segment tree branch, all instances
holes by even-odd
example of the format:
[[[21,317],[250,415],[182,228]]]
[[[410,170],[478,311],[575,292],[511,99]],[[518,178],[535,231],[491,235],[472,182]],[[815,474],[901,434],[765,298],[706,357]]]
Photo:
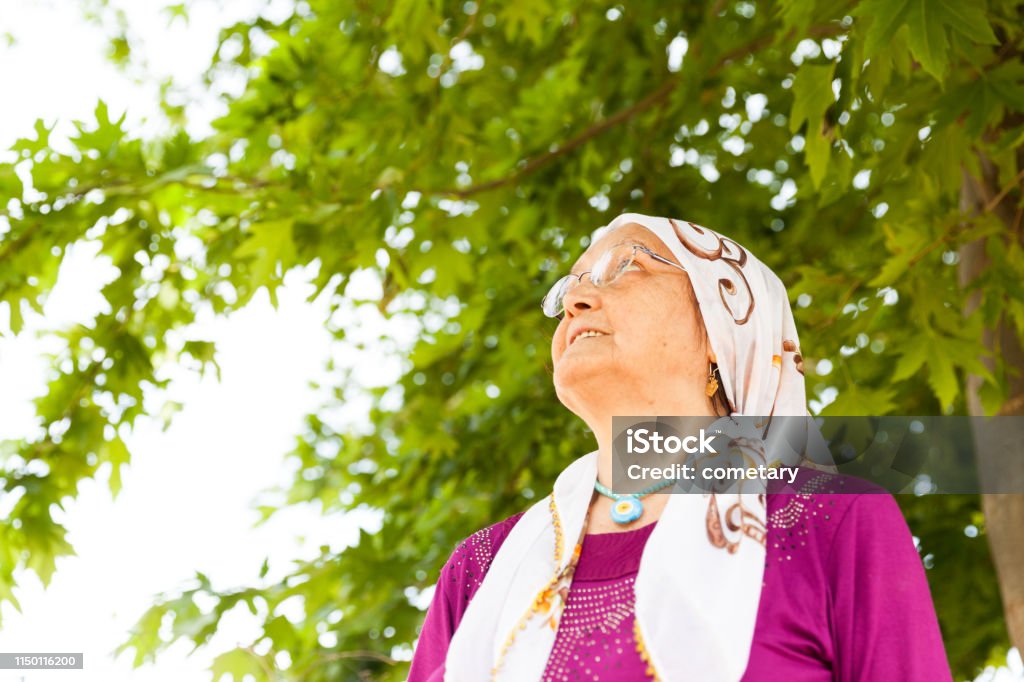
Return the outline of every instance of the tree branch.
[[[852,284],[838,303],[836,308],[836,312],[827,319],[814,327],[814,331],[819,331],[833,324],[840,316],[845,307],[852,297],[855,292],[864,284],[863,278],[857,278]]]
[[[1024,179],[1024,169],[1022,169],[1016,176],[993,197],[987,202],[983,208],[983,213],[989,213],[1005,198],[1008,193]]]
[[[657,89],[635,104],[592,126],[575,137],[547,152],[527,161],[518,170],[507,176],[467,187],[431,190],[415,190],[423,194],[465,198],[510,184],[537,170],[553,160],[570,152],[591,139],[649,109],[664,102],[672,92],[683,81],[680,74],[667,80]],[[705,72],[704,79],[715,75],[730,62],[757,52],[778,39],[776,35],[769,32],[744,45],[722,55],[714,65]],[[808,34],[819,38],[843,32],[842,27],[836,24],[826,24],[808,29]],[[780,43],[792,38],[796,31],[790,30]]]
[[[268,681],[279,679],[279,675],[277,675],[275,670],[268,662],[268,658],[258,654],[252,646],[250,646],[243,649],[245,651],[254,659],[263,671]]]
[[[572,151],[591,139],[661,102],[675,89],[679,82],[677,77],[664,82],[662,86],[639,102],[592,126],[574,138],[539,156],[529,160],[517,171],[508,176],[461,189],[423,190],[424,194],[453,196],[464,198],[512,183],[544,166],[551,161]]]
[[[347,659],[363,659],[376,660],[384,663],[388,665],[396,665],[398,661],[382,653],[366,650],[354,650],[350,651],[331,652],[327,654],[321,655],[302,668],[302,673],[299,679],[304,679],[307,673],[311,670],[322,666],[330,662]]]

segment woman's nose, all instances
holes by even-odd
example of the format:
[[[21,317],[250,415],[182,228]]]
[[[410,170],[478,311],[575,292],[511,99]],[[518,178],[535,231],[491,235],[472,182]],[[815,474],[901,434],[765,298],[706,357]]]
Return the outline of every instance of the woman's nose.
[[[590,273],[584,273],[575,283],[570,286],[563,299],[563,306],[568,315],[575,315],[582,311],[599,307],[600,303],[600,296],[599,289],[590,280]]]

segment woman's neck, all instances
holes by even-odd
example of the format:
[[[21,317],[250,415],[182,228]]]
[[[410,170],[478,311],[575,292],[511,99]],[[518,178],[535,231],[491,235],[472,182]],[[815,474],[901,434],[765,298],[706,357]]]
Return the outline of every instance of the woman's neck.
[[[613,434],[612,423],[613,417],[609,415],[602,419],[587,420],[588,424],[595,434],[598,444],[597,481],[613,490],[614,450],[615,433]],[[708,425],[718,417],[709,406],[703,406],[699,409],[690,411],[662,412],[661,416],[670,416],[675,415],[688,417],[693,419],[684,430],[689,433],[696,433],[698,429]],[[649,415],[652,413],[623,412],[615,415],[620,416],[632,416]]]

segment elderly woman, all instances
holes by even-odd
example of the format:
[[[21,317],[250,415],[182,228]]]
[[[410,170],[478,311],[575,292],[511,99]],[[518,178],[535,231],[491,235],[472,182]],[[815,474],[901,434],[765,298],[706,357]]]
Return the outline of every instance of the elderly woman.
[[[475,533],[459,545],[443,568],[417,644],[410,681],[549,680],[750,680],[933,681],[951,679],[923,568],[904,520],[892,497],[884,494],[833,494],[803,490],[798,494],[740,495],[735,505],[712,494],[617,495],[612,490],[612,417],[631,415],[807,415],[806,396],[798,340],[785,288],[775,274],[736,242],[690,222],[625,213],[612,221],[542,302],[546,315],[561,318],[552,339],[555,390],[562,404],[589,424],[599,448],[569,464],[558,477],[551,494],[527,510]]]

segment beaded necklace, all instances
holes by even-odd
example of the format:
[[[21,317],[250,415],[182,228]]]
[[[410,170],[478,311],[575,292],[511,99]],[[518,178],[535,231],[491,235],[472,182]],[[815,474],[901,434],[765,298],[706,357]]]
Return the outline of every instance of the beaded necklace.
[[[491,670],[491,681],[495,680],[509,650],[512,646],[519,631],[525,629],[530,621],[538,615],[544,617],[542,625],[557,630],[561,615],[567,603],[569,591],[589,524],[591,509],[595,498],[592,496],[579,536],[575,544],[571,558],[566,567],[554,575],[547,586],[537,594],[532,604],[506,638],[501,648],[494,666]],[[558,567],[564,552],[564,537],[560,518],[552,494],[549,503],[555,536],[554,563]],[[636,649],[643,661],[647,664],[646,672],[655,682],[661,681],[654,667],[639,628],[639,624],[634,618],[634,636],[636,643]],[[652,490],[646,489],[633,495],[644,496],[662,488],[668,484],[660,484]],[[594,488],[600,493],[599,483]]]
[[[491,680],[495,679],[508,651],[513,644],[517,632],[526,628],[527,624],[536,616],[544,617],[542,624],[556,631],[561,615],[566,605],[572,580],[581,552],[583,543],[589,523],[590,511],[594,498],[592,497],[579,536],[574,546],[572,556],[567,566],[553,576],[547,586],[538,593],[530,607],[522,616],[517,624],[508,635],[491,670]],[[556,567],[560,564],[564,551],[564,538],[561,522],[552,493],[549,504],[555,536],[554,561]]]

